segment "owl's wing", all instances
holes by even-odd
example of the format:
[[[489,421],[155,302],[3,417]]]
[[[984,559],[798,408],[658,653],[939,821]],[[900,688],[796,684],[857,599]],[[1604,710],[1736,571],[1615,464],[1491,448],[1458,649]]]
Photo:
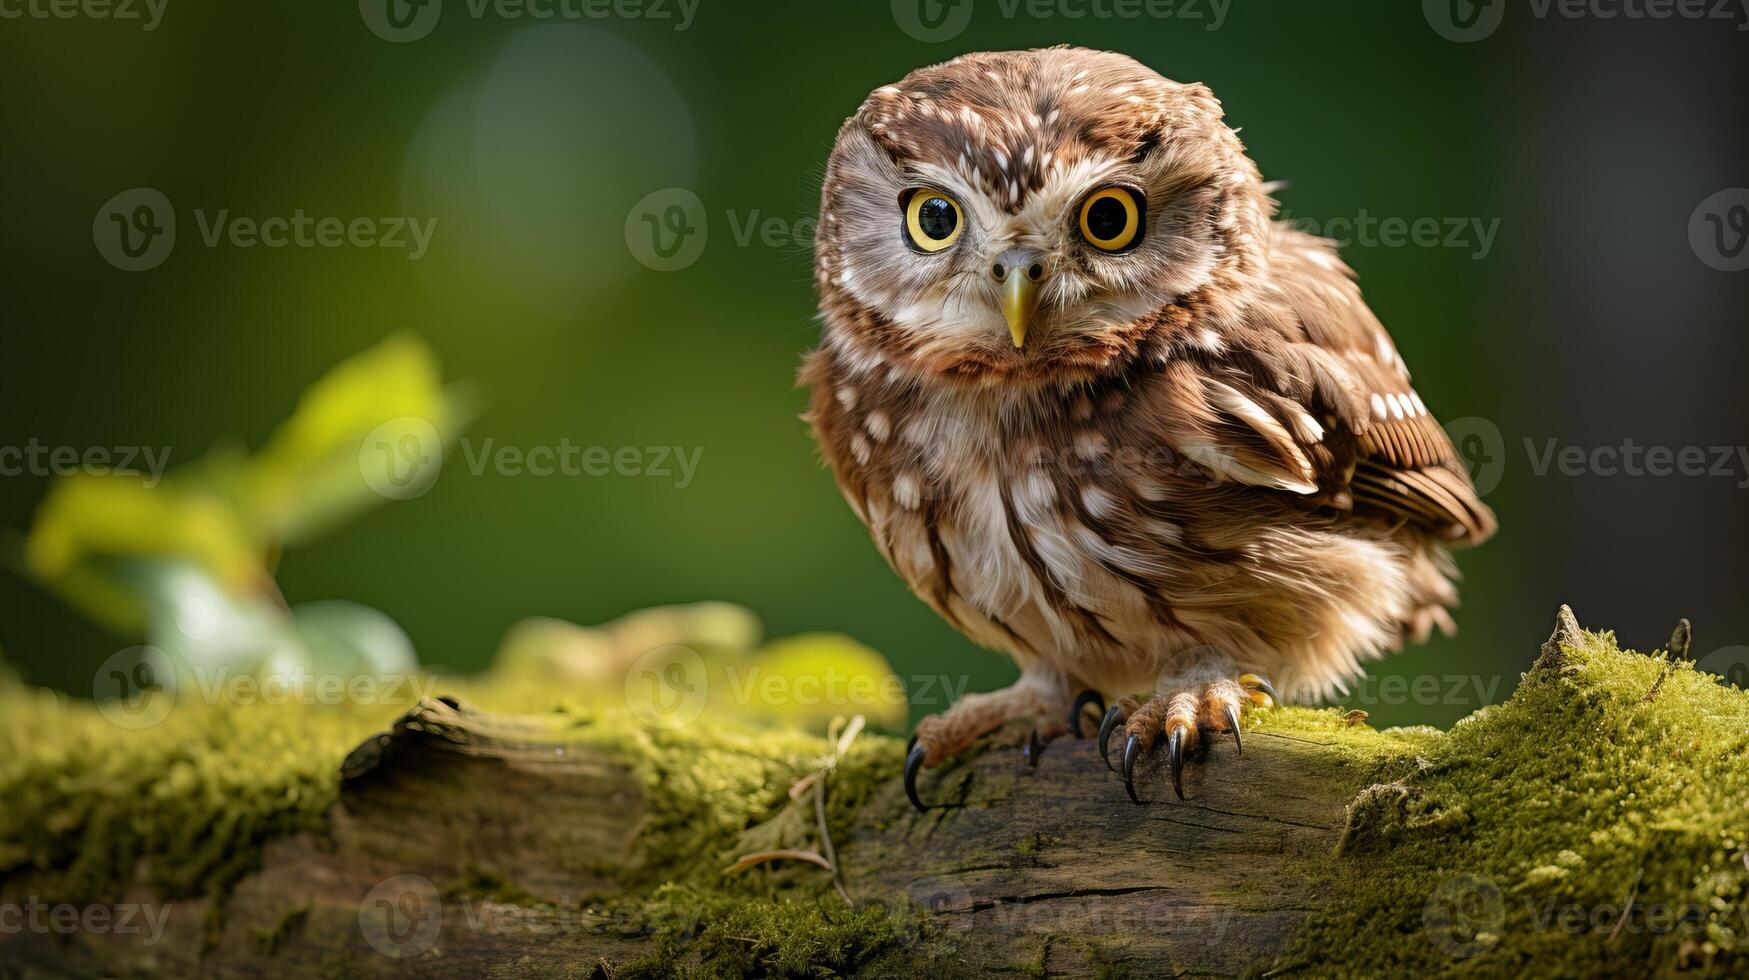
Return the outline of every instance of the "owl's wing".
[[[1272,259],[1271,309],[1185,350],[1164,367],[1155,420],[1181,454],[1223,479],[1285,491],[1356,519],[1417,525],[1455,545],[1476,544],[1494,534],[1497,524],[1492,511],[1478,498],[1465,465],[1439,421],[1427,410],[1390,338],[1366,306],[1347,271],[1325,242],[1285,230],[1278,232]]]

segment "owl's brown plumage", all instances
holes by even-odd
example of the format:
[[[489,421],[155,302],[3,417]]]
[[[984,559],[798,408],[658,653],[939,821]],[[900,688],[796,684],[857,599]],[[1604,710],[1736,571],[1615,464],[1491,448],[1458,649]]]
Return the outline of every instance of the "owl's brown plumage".
[[[809,419],[841,488],[889,562],[916,593],[967,635],[1016,659],[1023,677],[1010,691],[975,696],[918,728],[931,764],[1011,714],[1060,709],[1074,690],[1155,697],[1169,733],[1191,719],[1217,728],[1241,700],[1230,677],[1255,672],[1302,696],[1338,690],[1368,659],[1450,624],[1454,568],[1446,549],[1487,539],[1495,521],[1331,244],[1271,220],[1275,204],[1207,87],[1169,81],[1121,54],[1061,48],[964,56],[875,91],[841,130],[825,178],[815,264],[825,330],[801,377],[812,389]]]

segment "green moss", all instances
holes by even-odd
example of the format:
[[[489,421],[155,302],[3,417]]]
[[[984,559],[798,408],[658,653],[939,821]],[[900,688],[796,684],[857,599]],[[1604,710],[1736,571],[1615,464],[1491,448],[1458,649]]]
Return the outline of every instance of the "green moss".
[[[1749,698],[1685,664],[1618,651],[1611,635],[1589,635],[1556,669],[1533,671],[1510,701],[1477,712],[1446,733],[1379,732],[1381,779],[1353,800],[1341,849],[1319,873],[1332,901],[1312,914],[1283,963],[1317,975],[1584,975],[1602,972],[1671,974],[1691,966],[1741,972],[1749,953]]]
[[[13,684],[0,684],[0,859],[0,877],[43,898],[78,903],[116,898],[129,882],[145,882],[169,898],[214,893],[254,866],[266,840],[304,830],[318,830],[337,795],[339,763],[358,741],[391,722],[398,708],[183,704],[151,727],[136,730],[114,724],[92,704]]]
[[[616,967],[616,977],[655,977],[830,976],[852,971],[871,976],[910,976],[925,973],[946,955],[926,926],[923,911],[905,903],[891,907],[875,902],[853,908],[839,900],[745,899],[715,890],[665,884],[640,909],[653,934],[649,953]]]
[[[1282,965],[1317,975],[1582,973],[1742,967],[1749,958],[1749,698],[1686,666],[1618,651],[1608,635],[1588,637],[1554,669],[1533,671],[1508,703],[1481,711],[1444,733],[1424,728],[1375,731],[1333,710],[1282,709],[1254,715],[1257,730],[1339,744],[1365,789],[1352,801],[1339,849],[1304,868],[1320,896]],[[49,901],[109,900],[141,881],[168,897],[217,894],[256,863],[264,843],[287,833],[323,830],[344,755],[366,736],[385,729],[406,706],[184,705],[142,732],[116,726],[93,705],[0,681],[0,879]],[[610,900],[616,922],[653,939],[648,954],[620,967],[620,975],[816,975],[826,972],[908,975],[951,953],[951,937],[933,936],[915,906],[846,905],[821,869],[781,861],[726,878],[720,869],[766,836],[809,848],[817,843],[812,798],[789,799],[791,786],[826,763],[832,747],[821,737],[711,718],[673,730],[643,728],[625,711],[591,705],[549,714],[562,737],[610,750],[627,761],[645,790],[647,815],[638,865]],[[898,770],[904,749],[896,739],[864,735],[838,765],[828,784],[828,824],[841,847],[859,810]],[[528,905],[533,896],[497,871],[473,867],[447,890]],[[440,685],[491,711],[551,710],[477,682]],[[255,938],[276,947],[299,927],[296,908]],[[1121,970],[1122,956],[1094,959]]]
[[[461,874],[441,887],[443,899],[474,899],[506,904],[533,906],[541,903],[545,900],[525,890],[500,871],[484,866],[471,864],[464,867]]]
[[[643,871],[631,884],[676,880],[709,881],[735,858],[735,845],[748,830],[773,818],[791,804],[789,789],[799,780],[824,766],[831,748],[824,738],[781,729],[761,730],[701,720],[683,728],[650,730],[639,726],[627,715],[598,714],[588,739],[629,759],[646,789],[646,830],[639,836]],[[899,771],[904,747],[895,739],[866,736],[858,740],[833,774],[828,795],[828,822],[843,839],[854,814],[880,784]]]
[[[258,947],[265,956],[274,956],[284,947],[303,926],[312,908],[311,904],[306,902],[287,909],[271,927],[257,929],[252,932]]]
[[[257,865],[263,845],[278,836],[325,829],[325,813],[338,798],[340,763],[363,739],[388,727],[408,705],[205,704],[195,700],[178,704],[153,726],[135,729],[115,724],[94,705],[7,681],[0,688],[0,879],[55,901],[91,902],[120,894],[128,883],[146,883],[168,898],[221,893],[228,884]],[[646,826],[638,842],[643,863],[623,884],[642,889],[676,878],[709,882],[732,858],[740,836],[790,805],[789,787],[827,761],[831,745],[821,736],[704,719],[676,730],[647,730],[624,711],[571,708],[554,727],[565,738],[613,752],[629,763],[646,792]],[[864,735],[836,767],[829,792],[828,822],[842,834],[874,788],[897,771],[904,749],[894,739]],[[498,704],[493,688],[445,681],[439,690],[457,691],[486,710],[529,710],[527,703]],[[478,869],[474,879],[455,886],[487,888],[494,895],[516,894],[517,884]]]

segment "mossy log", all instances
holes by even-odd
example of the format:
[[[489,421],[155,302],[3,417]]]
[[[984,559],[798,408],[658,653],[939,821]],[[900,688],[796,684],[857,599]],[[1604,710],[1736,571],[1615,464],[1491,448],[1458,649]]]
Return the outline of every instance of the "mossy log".
[[[575,738],[572,715],[495,716],[448,697],[427,699],[347,757],[325,826],[272,840],[225,895],[173,900],[160,942],[113,932],[0,936],[0,974],[58,975],[478,977],[615,976],[686,970],[706,974],[832,972],[1074,975],[1328,975],[1401,968],[1470,973],[1731,971],[1744,964],[1749,860],[1745,853],[1749,695],[1721,687],[1674,656],[1617,654],[1607,637],[1581,637],[1568,615],[1512,702],[1443,733],[1422,729],[1376,732],[1335,712],[1262,712],[1247,725],[1242,756],[1232,739],[1212,739],[1185,775],[1181,801],[1158,763],[1137,775],[1144,806],[1131,803],[1090,739],[1063,738],[1024,755],[1012,730],[963,761],[926,773],[921,788],[939,807],[915,814],[889,764],[821,851],[833,858],[842,893],[818,885],[803,904],[876,911],[875,918],[778,928],[779,937],[724,932],[711,947],[704,922],[658,930],[647,913],[652,869],[717,883],[724,853],[659,854],[649,833],[662,791],[634,752]],[[1704,905],[1692,929],[1568,932],[1534,918],[1545,894],[1553,901]],[[1593,812],[1624,777],[1615,766],[1670,769],[1673,785],[1635,775],[1638,811]],[[1521,806],[1504,816],[1494,810],[1498,765],[1524,769]],[[1643,727],[1646,741],[1616,761],[1583,758]],[[1440,919],[1439,896],[1454,881],[1483,881],[1452,901],[1456,922]],[[805,938],[809,945],[767,957],[760,949]],[[798,860],[787,874],[830,876]],[[1534,745],[1532,723],[1557,726]]]
[[[32,958],[74,973],[151,972],[212,977],[327,975],[343,964],[347,974],[475,978],[508,964],[527,976],[546,976],[636,957],[641,939],[621,934],[610,914],[529,910],[525,901],[447,900],[421,885],[457,881],[485,867],[523,893],[555,900],[603,895],[636,861],[645,800],[630,763],[609,751],[568,745],[545,716],[500,718],[445,700],[427,700],[348,758],[327,835],[303,834],[268,845],[259,870],[236,885],[223,909],[216,945],[202,951],[208,921],[206,899],[174,904],[165,941],[150,949],[92,936],[83,949],[47,943]],[[836,851],[852,899],[903,896],[930,910],[957,943],[966,967],[1040,965],[1050,973],[1091,970],[1101,938],[1128,939],[1128,962],[1232,975],[1279,952],[1318,895],[1293,863],[1332,850],[1365,774],[1336,743],[1257,731],[1240,759],[1230,741],[1218,743],[1186,777],[1186,799],[1134,806],[1088,740],[1052,742],[1031,767],[1017,747],[993,749],[923,780],[929,792],[953,801],[924,815],[914,814],[897,784],[886,786]],[[359,921],[376,897],[391,901],[409,951],[425,900],[441,904],[440,955],[393,959],[374,948]],[[1146,789],[1172,795],[1161,772],[1142,776]],[[378,896],[371,890],[398,876],[409,876]]]

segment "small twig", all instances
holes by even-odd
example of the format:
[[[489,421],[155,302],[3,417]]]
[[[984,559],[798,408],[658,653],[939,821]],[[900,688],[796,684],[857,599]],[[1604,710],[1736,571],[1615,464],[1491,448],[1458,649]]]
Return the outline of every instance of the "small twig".
[[[774,860],[789,859],[805,860],[832,871],[832,863],[818,852],[795,849],[781,849],[753,853],[741,857],[732,865],[723,871],[724,875],[740,872],[754,866]]]
[[[1660,664],[1659,672],[1651,688],[1641,698],[1641,702],[1651,702],[1655,700],[1666,678],[1670,674],[1672,669],[1668,662]]]
[[[834,850],[827,825],[825,806],[825,780],[823,779],[816,784],[815,791],[816,814],[821,843],[826,855],[826,863],[831,875],[834,887],[848,906],[852,904],[849,896],[841,880]]]
[[[852,717],[837,740],[834,753],[815,785],[816,816],[821,845],[828,858],[834,887],[848,906],[852,903],[841,877],[826,817],[825,798],[827,777],[841,760],[846,757],[852,744],[865,726],[865,718],[860,714]]]
[[[1634,881],[1630,887],[1629,896],[1623,907],[1622,913],[1607,939],[1612,942],[1621,931],[1629,916],[1634,900],[1637,896],[1638,885],[1644,873],[1643,867],[1636,872]]]
[[[1690,660],[1690,651],[1693,635],[1692,625],[1687,618],[1681,618],[1676,626],[1666,647],[1668,658],[1674,661]]]
[[[859,714],[852,717],[848,723],[843,733],[838,738],[834,755],[828,768],[836,767],[837,762],[847,756],[850,746],[865,727],[865,717]]]
[[[788,793],[792,801],[796,801],[811,788],[814,792],[815,811],[821,851],[790,849],[771,850],[744,855],[722,873],[726,876],[772,860],[793,859],[805,860],[823,867],[830,872],[834,888],[848,905],[853,904],[842,880],[826,817],[826,785],[828,777],[847,754],[855,739],[865,727],[865,719],[861,714],[852,717],[834,741],[834,748],[821,769],[807,775],[793,784]]]
[[[1570,606],[1563,604],[1558,608],[1555,627],[1549,638],[1542,645],[1539,657],[1532,670],[1558,671],[1565,665],[1565,654],[1562,647],[1577,647],[1583,640],[1582,631]]]

